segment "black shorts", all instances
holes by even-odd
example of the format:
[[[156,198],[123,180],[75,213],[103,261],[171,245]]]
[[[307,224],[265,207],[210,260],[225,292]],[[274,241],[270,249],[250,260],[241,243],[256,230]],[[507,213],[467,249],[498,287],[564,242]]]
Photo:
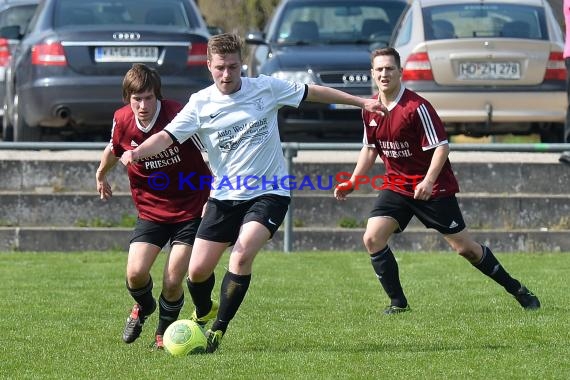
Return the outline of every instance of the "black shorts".
[[[462,231],[466,226],[455,195],[448,197],[431,199],[427,201],[414,199],[389,190],[381,190],[375,201],[374,206],[369,216],[372,217],[390,217],[396,220],[399,226],[397,233],[404,231],[414,214],[427,228],[432,228],[445,235],[454,234]]]
[[[246,223],[252,221],[257,221],[266,227],[270,232],[271,238],[283,221],[287,212],[290,201],[290,197],[282,196],[271,194],[267,194],[248,200],[220,200],[209,197],[206,208],[206,211],[197,233],[197,237],[205,240],[217,242],[234,244],[237,240],[241,226]]]
[[[191,246],[193,245],[201,218],[198,218],[183,222],[170,224],[166,223],[159,223],[138,218],[131,238],[130,243],[141,242],[152,244],[162,248],[169,242],[171,246],[177,243],[185,244]]]

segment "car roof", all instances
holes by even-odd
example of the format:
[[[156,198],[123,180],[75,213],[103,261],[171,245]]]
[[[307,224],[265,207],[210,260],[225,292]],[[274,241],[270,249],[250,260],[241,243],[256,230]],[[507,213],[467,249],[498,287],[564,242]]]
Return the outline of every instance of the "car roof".
[[[451,0],[415,0],[420,3],[422,7],[432,6],[439,5],[464,4],[471,3],[482,3],[480,4],[489,3],[501,3],[512,4],[527,5],[542,6],[544,2],[541,0]]]
[[[39,0],[0,0],[0,10],[1,10],[12,7],[12,6],[27,5],[32,5],[37,4],[41,1]]]
[[[280,5],[287,3],[309,3],[314,2],[335,3],[339,3],[342,5],[350,6],[352,4],[346,0],[282,0]],[[409,3],[412,1],[408,0],[359,0],[360,3],[364,2],[377,3],[396,2],[405,3]]]

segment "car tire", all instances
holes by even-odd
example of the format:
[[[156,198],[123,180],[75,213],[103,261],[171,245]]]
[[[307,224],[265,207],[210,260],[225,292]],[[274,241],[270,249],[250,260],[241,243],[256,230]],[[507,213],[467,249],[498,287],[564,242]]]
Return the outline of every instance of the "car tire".
[[[539,132],[541,143],[564,143],[564,124],[558,123],[549,123],[544,127],[540,128]]]
[[[7,111],[8,108],[6,102],[4,102],[3,107],[4,111],[4,115],[2,119],[2,137],[3,141],[13,141],[13,127],[10,121]]]
[[[22,110],[22,106],[20,104],[19,97],[18,93],[14,98],[14,106],[15,110],[14,114],[13,133],[13,141],[18,142],[27,141],[31,141],[33,142],[41,140],[41,129],[38,127],[32,127],[27,124],[23,116]]]

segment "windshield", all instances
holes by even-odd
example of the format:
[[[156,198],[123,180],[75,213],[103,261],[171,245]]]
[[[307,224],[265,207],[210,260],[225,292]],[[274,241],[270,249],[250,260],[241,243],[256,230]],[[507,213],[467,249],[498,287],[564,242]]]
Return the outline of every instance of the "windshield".
[[[374,3],[368,2],[348,1],[343,6],[338,3],[318,2],[309,2],[302,4],[293,3],[284,10],[274,34],[270,39],[272,42],[297,44],[302,43],[341,43],[368,42],[380,40],[388,41],[392,33],[393,29],[405,6],[405,2],[395,2],[391,1]]]
[[[106,25],[113,24],[142,26],[147,25],[160,25],[166,27],[176,27],[193,28],[199,25],[191,25],[184,7],[184,0],[163,0],[159,2],[155,0],[98,0],[86,2],[75,0],[59,0],[55,12],[54,26],[58,28],[72,26]]]
[[[475,38],[479,37],[490,38],[496,37],[519,38],[542,40],[548,40],[545,17],[543,8],[516,4],[492,3],[474,3],[457,5],[453,4],[424,8],[424,22],[427,40],[455,38]]]

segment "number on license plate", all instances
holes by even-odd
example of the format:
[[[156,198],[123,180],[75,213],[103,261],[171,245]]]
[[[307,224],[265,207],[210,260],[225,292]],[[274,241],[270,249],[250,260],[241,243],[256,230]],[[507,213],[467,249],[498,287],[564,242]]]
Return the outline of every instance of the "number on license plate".
[[[111,46],[109,47],[97,47],[95,50],[95,62],[156,62],[158,59],[158,47],[140,46]]]
[[[459,64],[459,78],[464,79],[518,79],[521,77],[520,68],[520,64],[517,62],[464,62]]]

